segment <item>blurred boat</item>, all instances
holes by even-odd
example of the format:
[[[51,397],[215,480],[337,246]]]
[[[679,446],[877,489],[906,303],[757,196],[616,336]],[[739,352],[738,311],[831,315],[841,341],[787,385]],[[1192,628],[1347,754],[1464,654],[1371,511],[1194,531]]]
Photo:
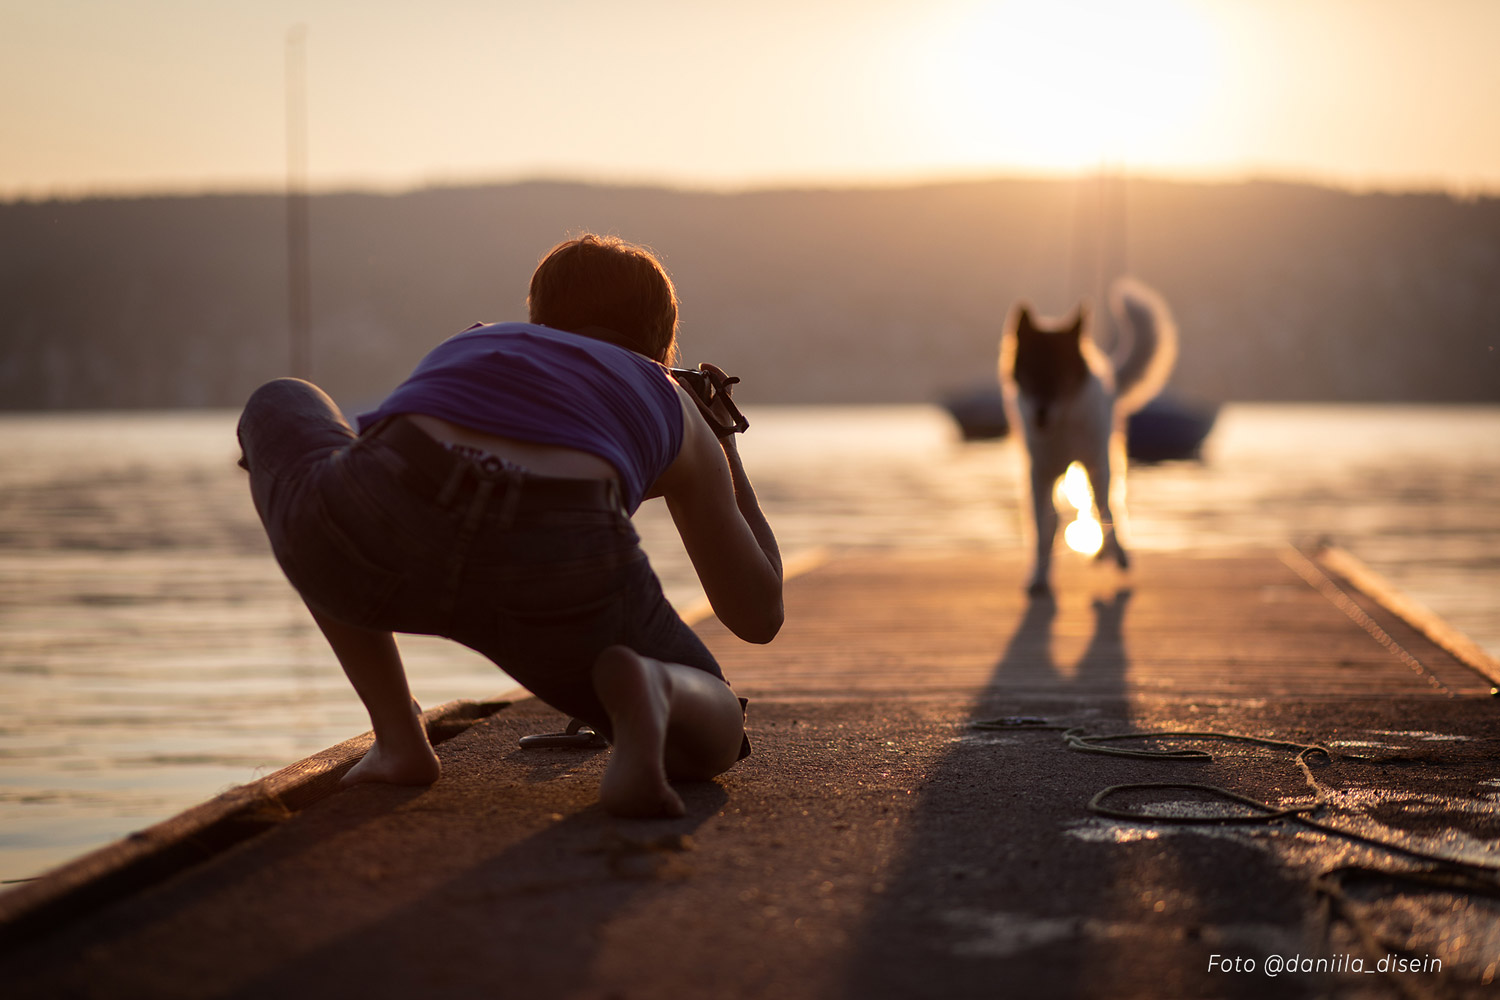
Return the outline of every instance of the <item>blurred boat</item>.
[[[1216,403],[1192,402],[1168,395],[1159,396],[1127,419],[1127,454],[1130,460],[1145,463],[1179,460],[1202,460],[1202,447],[1216,421],[1219,407]]]
[[[1218,404],[1188,401],[1172,395],[1159,396],[1127,419],[1127,453],[1130,460],[1145,463],[1179,460],[1201,460],[1203,445],[1215,423],[1219,410]],[[990,386],[982,386],[951,394],[941,403],[954,419],[965,441],[990,440],[1006,437],[1010,430],[999,388]]]
[[[956,422],[965,441],[992,440],[1005,437],[1010,429],[1001,394],[997,387],[981,385],[968,390],[952,393],[943,399],[942,404]]]

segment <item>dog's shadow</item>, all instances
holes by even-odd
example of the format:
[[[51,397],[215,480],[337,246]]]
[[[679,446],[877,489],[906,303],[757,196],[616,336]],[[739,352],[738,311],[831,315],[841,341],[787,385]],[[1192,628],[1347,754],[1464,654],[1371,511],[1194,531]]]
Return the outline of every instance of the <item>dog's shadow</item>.
[[[1070,897],[1067,887],[1089,880],[1106,887],[1126,877],[1108,850],[1080,849],[1061,835],[1083,816],[1078,790],[1094,786],[1097,760],[1081,761],[1066,749],[1055,730],[1108,718],[1111,728],[1129,725],[1125,623],[1133,591],[1124,585],[1090,597],[1074,590],[1025,602],[984,689],[970,710],[979,730],[961,735],[933,766],[905,829],[905,845],[854,949],[843,997],[935,995],[933,983],[943,983],[940,993],[985,995],[999,981],[1047,985],[1048,996],[1092,996],[1101,993],[1086,961],[1110,957],[1113,942],[1087,939],[1087,927],[1123,924],[1120,905],[1108,890]],[[1075,928],[1057,940],[1028,928],[1064,925]]]
[[[1128,662],[1124,625],[1133,589],[1123,584],[1096,595],[1090,602],[1094,625],[1088,643],[1069,672],[1059,664],[1057,625],[1059,600],[1051,591],[1031,597],[995,668],[989,685],[990,699],[1003,698],[1010,692],[1051,693],[1097,697],[1123,696]],[[1064,640],[1078,634],[1071,621],[1063,631]]]

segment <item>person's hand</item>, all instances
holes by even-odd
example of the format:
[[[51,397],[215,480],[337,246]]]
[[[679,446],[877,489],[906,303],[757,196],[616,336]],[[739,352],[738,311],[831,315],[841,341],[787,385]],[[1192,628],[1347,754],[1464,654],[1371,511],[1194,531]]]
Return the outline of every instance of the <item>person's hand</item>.
[[[703,363],[695,369],[669,369],[672,375],[695,405],[716,436],[722,440],[735,433],[742,432],[748,428],[748,422],[732,400],[732,386],[740,381],[737,377],[730,376],[715,365]]]
[[[703,407],[706,413],[712,417],[712,423],[721,428],[731,428],[742,431],[747,424],[741,414],[731,401],[733,385],[741,381],[736,377],[730,376],[720,368],[712,363],[704,362],[699,365],[699,369],[707,375],[713,388],[712,403]],[[732,438],[732,431],[720,433],[720,438]]]

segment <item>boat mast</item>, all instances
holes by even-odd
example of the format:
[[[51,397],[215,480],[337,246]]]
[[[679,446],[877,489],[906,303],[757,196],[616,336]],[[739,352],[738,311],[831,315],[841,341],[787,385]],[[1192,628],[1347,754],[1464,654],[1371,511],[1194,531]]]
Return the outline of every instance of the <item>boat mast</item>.
[[[286,199],[290,373],[295,377],[311,379],[310,341],[310,281],[305,79],[306,59],[305,47],[306,27],[299,24],[289,30],[286,39],[286,137],[287,160]]]

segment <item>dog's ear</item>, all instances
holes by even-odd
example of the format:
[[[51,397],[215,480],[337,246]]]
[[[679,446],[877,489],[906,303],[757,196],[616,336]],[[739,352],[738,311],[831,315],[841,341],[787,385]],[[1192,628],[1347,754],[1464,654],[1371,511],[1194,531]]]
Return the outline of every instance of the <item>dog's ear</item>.
[[[1029,304],[1022,302],[1015,305],[1013,327],[1018,331],[1033,331],[1035,328]]]

